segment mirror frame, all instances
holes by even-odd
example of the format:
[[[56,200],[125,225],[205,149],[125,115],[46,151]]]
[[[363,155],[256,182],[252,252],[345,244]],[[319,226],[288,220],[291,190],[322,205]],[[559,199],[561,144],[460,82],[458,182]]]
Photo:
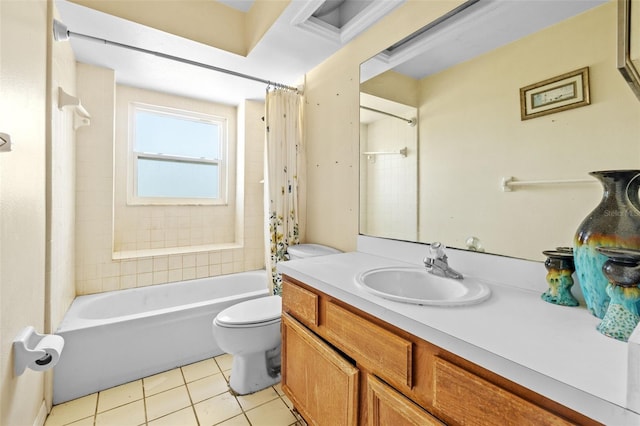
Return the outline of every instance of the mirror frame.
[[[618,40],[617,65],[620,72],[640,101],[640,72],[631,59],[630,53],[631,49],[631,12],[632,0],[618,0]],[[636,32],[640,32],[640,28],[636,28]],[[640,43],[640,38],[638,42]]]

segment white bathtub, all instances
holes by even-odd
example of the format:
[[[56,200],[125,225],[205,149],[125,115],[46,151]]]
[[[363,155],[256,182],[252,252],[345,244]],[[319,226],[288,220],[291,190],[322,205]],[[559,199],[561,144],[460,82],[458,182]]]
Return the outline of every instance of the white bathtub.
[[[260,270],[215,277],[103,293],[77,297],[72,303],[56,333],[65,339],[65,346],[59,362],[54,368],[54,382],[53,403],[57,404],[144,377],[218,355],[222,353],[212,336],[212,321],[221,310],[242,301],[269,295],[266,270]]]

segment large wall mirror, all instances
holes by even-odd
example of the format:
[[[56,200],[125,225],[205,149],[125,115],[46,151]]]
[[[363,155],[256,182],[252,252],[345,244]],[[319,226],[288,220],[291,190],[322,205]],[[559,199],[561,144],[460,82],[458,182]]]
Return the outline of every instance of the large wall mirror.
[[[640,103],[617,69],[618,0],[569,0],[560,2],[475,0],[467,2],[435,22],[426,22],[423,30],[395,44],[361,65],[360,234],[420,242],[440,241],[450,247],[486,250],[491,253],[533,260],[543,260],[542,250],[572,245],[575,230],[600,200],[603,188],[588,173],[595,170],[640,168]],[[546,107],[545,113],[524,117],[519,90],[532,86]],[[587,98],[570,108],[558,107],[571,97],[564,90]],[[586,68],[577,78],[562,79]]]
[[[640,0],[619,0],[618,15],[618,66],[623,76],[639,99],[640,99]]]

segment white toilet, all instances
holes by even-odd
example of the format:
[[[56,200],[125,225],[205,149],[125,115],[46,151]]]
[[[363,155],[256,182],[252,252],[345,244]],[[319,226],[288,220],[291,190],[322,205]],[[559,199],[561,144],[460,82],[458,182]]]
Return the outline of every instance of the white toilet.
[[[233,356],[233,361],[229,385],[232,391],[239,395],[243,395],[259,391],[280,381],[280,359],[281,335],[280,329],[282,305],[280,296],[268,296],[239,303],[223,310],[216,317],[213,322],[213,334],[219,347]],[[289,247],[288,252],[291,259],[295,259],[339,253],[340,251],[332,248],[315,244],[302,244]]]
[[[341,253],[341,251],[327,246],[316,244],[299,244],[297,245],[289,246],[287,250],[288,255],[290,260],[335,254]]]

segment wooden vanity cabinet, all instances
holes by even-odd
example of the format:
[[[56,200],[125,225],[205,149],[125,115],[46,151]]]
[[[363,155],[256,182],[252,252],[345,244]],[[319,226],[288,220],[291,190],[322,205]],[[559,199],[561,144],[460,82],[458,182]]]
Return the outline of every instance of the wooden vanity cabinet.
[[[285,275],[283,279],[282,389],[308,424],[319,425],[481,425],[599,425],[591,419],[442,349],[413,335]]]

